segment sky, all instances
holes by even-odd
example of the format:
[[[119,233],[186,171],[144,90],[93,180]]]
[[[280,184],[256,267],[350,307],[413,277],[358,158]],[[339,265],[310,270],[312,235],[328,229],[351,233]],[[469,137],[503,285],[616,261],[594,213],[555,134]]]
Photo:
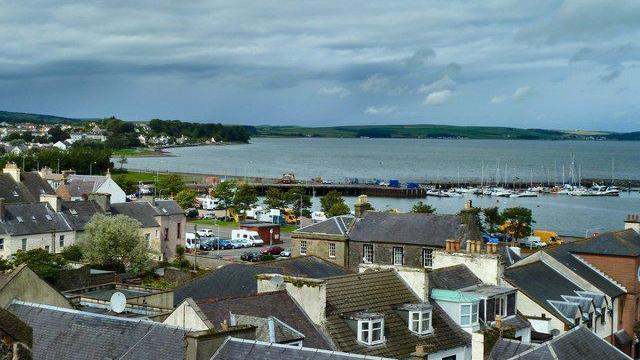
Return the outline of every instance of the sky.
[[[420,1],[285,1],[210,1],[138,0],[70,1],[0,0],[0,110],[39,113],[71,117],[118,117],[126,120],[173,119],[221,123],[320,126],[356,124],[439,124],[505,126],[532,128],[640,131],[640,1],[544,0]]]

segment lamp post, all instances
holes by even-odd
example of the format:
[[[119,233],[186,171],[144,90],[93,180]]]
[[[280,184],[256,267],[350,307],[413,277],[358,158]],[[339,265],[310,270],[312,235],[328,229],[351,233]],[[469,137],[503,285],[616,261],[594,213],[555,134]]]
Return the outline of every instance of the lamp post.
[[[273,231],[273,229],[272,227],[269,231],[270,236],[270,240],[269,244],[271,248],[272,245]]]

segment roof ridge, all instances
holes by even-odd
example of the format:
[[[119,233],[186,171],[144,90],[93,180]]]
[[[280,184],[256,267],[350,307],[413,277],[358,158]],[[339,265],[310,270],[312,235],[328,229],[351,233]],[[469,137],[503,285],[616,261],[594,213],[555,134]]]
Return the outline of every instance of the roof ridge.
[[[246,294],[237,296],[233,296],[221,298],[217,298],[195,299],[193,300],[198,304],[211,304],[224,301],[235,299],[239,299],[257,297],[274,295],[284,293],[288,295],[287,290],[277,290],[275,291],[256,293]]]

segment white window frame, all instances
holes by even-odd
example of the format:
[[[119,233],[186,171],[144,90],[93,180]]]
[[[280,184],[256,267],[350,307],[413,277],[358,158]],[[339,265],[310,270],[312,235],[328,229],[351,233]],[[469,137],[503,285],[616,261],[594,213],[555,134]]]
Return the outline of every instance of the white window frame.
[[[384,318],[376,319],[358,320],[358,325],[357,340],[362,343],[366,345],[376,345],[381,344],[385,342],[384,329]],[[375,340],[373,338],[373,334],[374,328],[380,330],[380,338]]]
[[[366,262],[373,263],[375,258],[374,255],[374,248],[372,244],[363,244],[363,259],[367,260],[366,261]],[[366,251],[369,250],[371,251]]]
[[[497,316],[501,316],[502,320],[503,319],[507,316],[507,297],[508,296],[504,295],[503,296],[499,296],[495,297],[495,315]]]
[[[60,235],[59,240],[59,247],[62,248],[64,247],[64,243],[65,237],[64,235]]]
[[[392,260],[392,264],[396,266],[401,266],[403,265],[404,257],[403,248],[401,247],[393,247],[392,254],[393,259]]]
[[[328,251],[328,257],[331,258],[336,258],[336,245],[334,242],[330,242],[328,246],[329,246]]]
[[[23,238],[21,241],[21,249],[24,251],[26,251],[28,246],[27,242],[27,238]]]
[[[424,335],[432,333],[432,310],[427,310],[425,311],[409,311],[409,329],[410,331],[419,335]],[[428,324],[426,328],[424,326],[427,320]],[[417,318],[414,318],[417,314]]]
[[[433,264],[433,249],[423,248],[422,251],[422,257],[423,267],[426,268],[432,268]],[[427,261],[428,259],[428,263],[427,265]]]
[[[459,310],[460,314],[460,326],[472,326],[478,324],[478,302],[473,302],[475,303],[470,303],[460,304]],[[463,319],[465,317],[469,317],[469,323],[464,322]],[[467,314],[463,314],[463,309],[469,309],[464,312]]]
[[[307,247],[308,245],[306,240],[300,240],[300,245],[299,249],[300,255],[306,255],[308,250]]]

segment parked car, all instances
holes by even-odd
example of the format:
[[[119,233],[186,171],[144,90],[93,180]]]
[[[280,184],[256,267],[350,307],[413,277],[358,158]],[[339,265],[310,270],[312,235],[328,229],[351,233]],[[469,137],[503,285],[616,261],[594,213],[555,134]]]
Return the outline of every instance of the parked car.
[[[327,220],[326,214],[324,212],[320,211],[314,211],[313,213],[312,211],[311,218],[314,223],[315,223]]]
[[[206,213],[208,214],[204,214],[202,218],[204,219],[208,219],[215,220],[217,219],[216,215],[212,213]]]
[[[291,249],[287,249],[283,251],[279,254],[282,257],[291,257]]]
[[[260,261],[263,256],[263,255],[258,252],[252,251],[248,252],[246,252],[240,256],[241,260],[245,261],[249,261],[254,262]]]
[[[242,248],[245,247],[243,243],[238,239],[232,239],[227,241],[231,244],[234,249]]]
[[[278,255],[286,249],[281,248],[283,247],[277,246],[270,246],[272,247],[261,249],[260,252],[262,254],[268,254],[276,256]]]
[[[230,241],[231,240],[222,240],[222,239],[218,241],[218,245],[221,250],[231,249],[235,247],[234,246]]]
[[[210,237],[214,236],[213,230],[211,229],[198,229],[196,232],[197,235],[201,237]]]
[[[190,208],[185,211],[187,219],[199,219],[200,217],[198,210],[194,208]]]
[[[520,244],[527,247],[532,248],[541,248],[546,246],[546,243],[542,241],[539,237],[535,236],[530,236],[526,238],[522,240],[521,240]]]
[[[247,239],[236,239],[233,241],[235,241],[239,242],[242,246],[243,247],[248,248],[253,246],[252,242]]]

